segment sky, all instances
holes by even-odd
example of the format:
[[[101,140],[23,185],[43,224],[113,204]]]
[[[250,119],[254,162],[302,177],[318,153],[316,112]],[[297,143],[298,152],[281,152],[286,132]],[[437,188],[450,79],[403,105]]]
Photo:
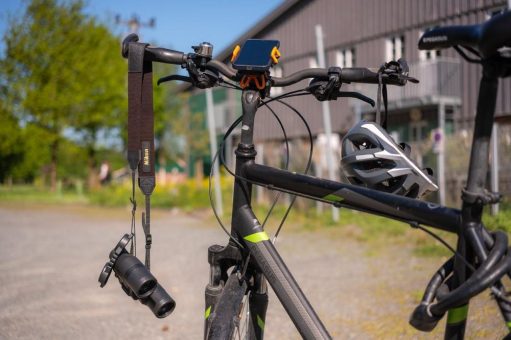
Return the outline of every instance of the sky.
[[[152,17],[157,22],[154,28],[145,27],[140,30],[141,40],[147,42],[155,43],[160,46],[186,52],[191,52],[191,46],[206,41],[214,44],[214,56],[228,46],[239,36],[281,4],[284,0],[185,0],[181,1],[173,0],[85,0],[86,4],[85,9],[86,13],[95,16],[113,28],[114,32],[124,36],[128,33],[128,27],[115,25],[115,16],[120,15],[121,19],[128,20],[135,14],[139,17],[141,22],[148,22]],[[27,1],[19,0],[0,0],[0,35],[3,36],[7,27],[7,20],[10,15],[20,15],[26,5]],[[4,49],[3,42],[0,42],[0,52]]]

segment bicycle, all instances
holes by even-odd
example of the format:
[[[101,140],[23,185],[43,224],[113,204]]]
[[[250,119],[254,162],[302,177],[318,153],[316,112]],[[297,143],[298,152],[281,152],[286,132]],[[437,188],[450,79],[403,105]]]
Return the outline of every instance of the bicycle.
[[[420,49],[435,49],[453,47],[468,61],[480,63],[483,67],[466,188],[462,192],[463,205],[460,210],[416,199],[418,187],[396,195],[387,180],[385,187],[365,183],[359,179],[349,184],[314,177],[306,174],[311,164],[311,156],[303,174],[255,163],[256,152],[253,141],[255,115],[259,107],[293,96],[313,95],[319,100],[331,100],[341,97],[354,97],[374,105],[374,101],[359,93],[340,91],[342,83],[370,83],[384,89],[387,85],[404,86],[408,81],[415,82],[408,74],[408,67],[403,60],[388,63],[379,69],[353,68],[305,69],[282,78],[269,77],[268,69],[279,59],[278,41],[266,42],[264,57],[243,63],[239,59],[247,50],[236,48],[233,54],[233,68],[212,59],[212,45],[205,43],[195,46],[192,54],[140,44],[136,35],[130,35],[123,41],[123,57],[132,58],[131,53],[138,48],[137,57],[147,63],[156,62],[180,65],[188,71],[189,76],[174,75],[160,79],[158,83],[173,80],[188,81],[200,89],[219,85],[241,89],[242,114],[225,133],[227,137],[238,124],[242,124],[240,140],[236,150],[236,163],[234,172],[226,166],[221,151],[216,156],[234,178],[232,215],[230,233],[223,225],[212,204],[215,215],[230,239],[226,246],[214,245],[208,248],[210,279],[205,291],[205,339],[225,339],[234,338],[263,339],[268,301],[267,284],[271,286],[302,337],[306,339],[327,339],[331,337],[284,262],[251,207],[252,185],[259,185],[269,189],[401,221],[434,235],[426,226],[457,234],[458,240],[454,255],[439,268],[428,284],[421,302],[410,316],[410,325],[422,331],[431,331],[447,312],[446,339],[463,339],[470,299],[487,288],[491,289],[506,324],[511,330],[511,303],[501,282],[502,276],[511,274],[511,255],[508,251],[507,235],[500,231],[489,232],[481,222],[483,206],[499,202],[501,195],[489,192],[485,188],[489,148],[499,78],[511,76],[511,57],[503,47],[511,40],[511,12],[494,17],[482,25],[439,27],[424,33],[419,42]],[[114,261],[110,263],[128,294],[145,302],[153,288],[145,286],[129,287],[127,273],[116,270]],[[307,89],[294,91],[272,98],[268,98],[270,88],[295,84],[305,79],[312,79]],[[122,254],[131,237],[127,236],[114,251],[116,259]],[[168,303],[159,315],[152,302],[150,306],[158,317],[164,317],[174,308]],[[144,162],[151,159],[150,147],[140,147]],[[406,147],[396,152],[406,161]],[[147,214],[143,220],[144,232],[149,223]],[[140,165],[131,158],[133,172]],[[306,123],[302,115],[288,104],[284,104],[295,112]],[[142,189],[147,184],[142,176],[139,184]],[[151,242],[146,231],[146,245]],[[386,109],[382,125],[386,126]],[[280,119],[274,114],[284,133]],[[377,135],[384,130],[374,128]],[[385,105],[385,91],[381,91]],[[382,99],[378,90],[378,103]]]

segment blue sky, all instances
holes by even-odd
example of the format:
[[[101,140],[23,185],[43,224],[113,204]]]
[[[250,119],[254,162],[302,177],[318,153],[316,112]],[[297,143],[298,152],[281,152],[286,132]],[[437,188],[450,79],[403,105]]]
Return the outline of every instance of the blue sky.
[[[97,17],[111,26],[116,33],[123,35],[128,32],[128,28],[124,26],[115,26],[114,21],[115,15],[119,14],[121,18],[127,20],[134,14],[138,15],[142,22],[147,22],[152,18],[156,18],[156,28],[142,28],[140,34],[144,41],[153,42],[165,47],[187,52],[191,50],[190,46],[204,41],[212,42],[216,54],[229,45],[234,39],[239,36],[283,2],[282,0],[186,0],[182,1],[172,0],[163,1],[149,0],[86,0],[86,12]],[[7,26],[8,15],[22,14],[26,1],[16,0],[0,0],[0,35],[3,36]],[[3,50],[3,41],[0,45],[0,50]]]

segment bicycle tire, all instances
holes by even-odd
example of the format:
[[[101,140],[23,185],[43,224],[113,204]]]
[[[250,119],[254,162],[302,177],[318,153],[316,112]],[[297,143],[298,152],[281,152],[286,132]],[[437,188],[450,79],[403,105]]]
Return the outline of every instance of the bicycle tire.
[[[247,291],[247,283],[243,280],[239,280],[237,273],[233,273],[229,277],[225,285],[221,296],[211,316],[212,320],[207,339],[212,340],[238,339],[247,340],[256,340],[253,322],[250,315],[249,300],[249,291]]]

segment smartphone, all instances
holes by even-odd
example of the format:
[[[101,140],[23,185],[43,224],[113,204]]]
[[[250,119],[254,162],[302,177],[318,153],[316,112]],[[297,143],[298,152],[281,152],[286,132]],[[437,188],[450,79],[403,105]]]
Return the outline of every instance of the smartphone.
[[[261,72],[268,71],[272,64],[271,53],[274,47],[278,48],[281,43],[277,40],[248,39],[250,40],[245,41],[232,65],[234,69],[241,71],[250,71]]]

